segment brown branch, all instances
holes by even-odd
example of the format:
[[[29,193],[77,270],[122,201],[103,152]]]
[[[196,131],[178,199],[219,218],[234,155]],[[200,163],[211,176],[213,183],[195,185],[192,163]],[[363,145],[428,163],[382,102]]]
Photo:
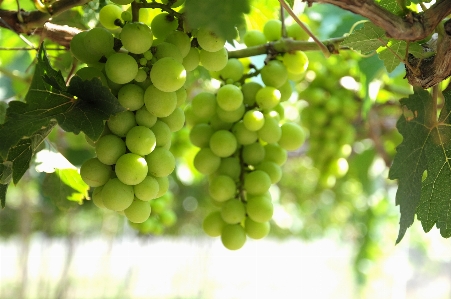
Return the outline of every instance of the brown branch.
[[[424,39],[431,34],[442,20],[451,13],[451,1],[447,0],[437,0],[436,3],[423,13],[402,17],[394,15],[376,4],[374,0],[303,0],[310,5],[313,3],[328,3],[360,15],[367,18],[372,22],[386,31],[387,36],[395,39],[409,41],[416,41]]]

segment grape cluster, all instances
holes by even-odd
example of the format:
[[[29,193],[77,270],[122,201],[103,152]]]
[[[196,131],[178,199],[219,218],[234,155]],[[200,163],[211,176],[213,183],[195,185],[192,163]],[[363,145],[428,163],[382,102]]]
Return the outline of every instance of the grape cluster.
[[[303,130],[298,124],[284,120],[284,109],[281,103],[289,99],[292,91],[287,64],[291,57],[300,57],[304,63],[298,68],[290,67],[295,75],[305,71],[307,61],[303,52],[286,53],[270,60],[259,71],[264,85],[244,78],[244,67],[239,59],[228,59],[223,66],[212,69],[205,65],[201,57],[201,63],[224,83],[215,93],[203,91],[194,96],[191,102],[186,108],[187,122],[191,127],[190,140],[199,150],[194,158],[194,165],[197,170],[209,177],[209,194],[214,204],[221,209],[212,212],[204,219],[203,228],[208,235],[214,237],[220,236],[224,246],[231,250],[237,250],[243,246],[247,238],[260,239],[266,236],[271,228],[269,222],[273,214],[273,204],[269,190],[271,185],[276,183],[281,179],[282,173],[281,167],[287,160],[287,150],[296,150],[304,143],[305,137]]]

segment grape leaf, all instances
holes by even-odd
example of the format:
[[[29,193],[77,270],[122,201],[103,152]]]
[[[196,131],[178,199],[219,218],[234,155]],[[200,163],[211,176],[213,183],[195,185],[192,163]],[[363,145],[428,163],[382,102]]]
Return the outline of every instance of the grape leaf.
[[[218,34],[231,41],[236,37],[236,27],[241,27],[245,25],[244,15],[250,12],[249,0],[230,0],[226,1],[220,0],[186,0],[185,5],[186,18],[187,22],[191,28],[203,27],[204,26],[209,27]]]
[[[0,102],[0,124],[3,124],[5,120],[7,105],[5,102],[1,101]]]
[[[401,105],[410,111],[409,116],[402,115],[398,121],[397,128],[403,137],[403,141],[397,148],[397,152],[389,173],[389,179],[398,179],[399,186],[396,196],[396,204],[400,206],[401,217],[399,233],[396,242],[400,242],[409,226],[413,223],[416,214],[426,233],[436,225],[443,237],[451,237],[451,165],[449,161],[451,156],[451,120],[450,116],[451,106],[451,91],[444,92],[445,100],[445,106],[442,110],[438,123],[432,122],[430,116],[436,114],[429,93],[421,89],[415,89],[415,93],[408,98],[401,100]],[[423,181],[424,172],[427,178]]]
[[[5,206],[5,202],[6,194],[8,186],[8,184],[0,184],[0,198],[1,208],[4,208]]]
[[[357,51],[361,51],[365,55],[377,50],[379,47],[387,45],[388,39],[385,35],[385,31],[384,30],[369,22],[365,22],[363,27],[354,31],[348,36],[345,39],[341,44],[343,46],[347,46]]]
[[[376,5],[377,4],[388,11],[394,14],[401,15],[403,12],[399,5],[398,5],[397,1],[391,0],[380,0],[376,1]]]
[[[391,40],[386,48],[378,53],[379,58],[384,62],[384,65],[389,73],[393,71],[399,64],[403,62],[403,57],[405,56],[407,44],[405,41],[395,40]]]
[[[293,10],[294,4],[294,0],[285,0],[285,1]]]

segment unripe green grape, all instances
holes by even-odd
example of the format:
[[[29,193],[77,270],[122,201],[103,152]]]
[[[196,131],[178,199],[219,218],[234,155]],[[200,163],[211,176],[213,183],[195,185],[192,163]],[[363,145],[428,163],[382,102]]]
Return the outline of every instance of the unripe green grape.
[[[165,177],[155,177],[156,181],[157,180],[159,187],[158,193],[157,193],[156,197],[159,198],[166,194],[169,189],[169,180],[167,176]]]
[[[177,100],[177,107],[181,107],[185,102],[187,97],[187,93],[185,88],[181,88],[175,91],[176,92]]]
[[[261,45],[266,43],[267,41],[266,37],[263,32],[262,32],[258,30],[249,30],[244,34],[243,39],[244,44],[248,47],[251,47]]]
[[[146,176],[144,180],[140,183],[136,185],[133,186],[134,193],[137,198],[143,201],[149,201],[155,198],[157,198],[157,196],[159,189],[159,184],[157,180],[153,177],[151,176]]]
[[[291,96],[293,91],[293,88],[289,79],[288,81],[287,79],[286,83],[279,87],[278,90],[279,90],[281,94],[280,101],[281,102],[287,101]]]
[[[73,37],[70,43],[70,49],[73,56],[78,60],[85,63],[90,64],[96,63],[100,60],[101,56],[102,55],[96,55],[89,52],[86,48],[84,43],[84,39],[86,36],[88,32],[84,31],[79,33],[74,36]]]
[[[304,74],[308,66],[308,58],[306,54],[304,52],[300,51],[297,51],[293,52],[288,52],[283,55],[283,63],[288,71],[294,74]]]
[[[121,18],[123,21],[127,23],[128,22],[132,22],[133,18],[132,13],[129,11],[123,11],[121,14]],[[131,1],[129,0],[125,0],[126,2]]]
[[[162,121],[158,119],[154,125],[151,129],[155,135],[156,139],[156,145],[159,146],[163,146],[171,142],[171,138],[172,136],[171,131],[168,125]]]
[[[123,47],[130,52],[136,54],[141,54],[149,50],[152,44],[153,40],[153,35],[151,30],[146,24],[138,22],[134,22],[132,23],[128,23],[124,25],[120,34],[120,37]]]
[[[166,210],[159,214],[159,219],[162,224],[166,227],[170,227],[174,225],[176,223],[177,219],[177,217],[173,210]]]
[[[282,177],[282,170],[280,166],[276,163],[271,161],[267,161],[263,160],[260,164],[254,166],[256,170],[262,170],[266,172],[269,176],[271,180],[271,183],[274,184],[278,183]]]
[[[245,231],[248,237],[252,238],[253,239],[261,239],[268,235],[270,230],[270,226],[269,222],[258,222],[254,221],[250,218],[246,218],[244,226]]]
[[[270,20],[269,20],[265,23],[263,28],[263,32],[265,36],[268,41],[276,41],[280,39],[281,39],[282,29],[282,22],[279,20],[272,19]]]
[[[244,205],[240,200],[235,199],[231,199],[224,202],[224,203],[221,208],[221,216],[224,221],[229,224],[234,224],[239,223],[243,220],[245,219],[246,213],[246,209]]]
[[[140,68],[139,70],[138,68],[138,72],[134,79],[136,82],[140,83],[144,82],[147,78],[147,73],[144,69]]]
[[[271,185],[271,180],[268,174],[265,172],[261,170],[256,170],[249,173],[245,174],[244,179],[244,189],[246,190],[247,194],[254,195],[260,195],[266,193],[269,189]]]
[[[263,126],[260,130],[257,131],[258,137],[262,140],[268,143],[275,143],[279,141],[281,137],[282,133],[282,131],[280,127],[279,128],[278,120],[274,119],[275,118],[267,117],[265,115],[265,122]]]
[[[211,118],[216,112],[216,107],[217,107],[215,95],[209,92],[200,92],[192,98],[192,100],[191,104],[193,109],[193,113],[199,117],[200,118]]]
[[[226,175],[230,177],[235,180],[238,180],[241,173],[241,167],[240,160],[236,157],[228,157],[226,158],[222,158],[221,161],[219,168],[217,170],[217,174],[222,175]]]
[[[295,40],[307,41],[309,38],[310,37],[307,32],[300,27],[297,23],[293,23],[293,24],[288,25],[286,31],[287,29],[287,35]]]
[[[212,212],[206,216],[202,224],[203,229],[206,234],[212,237],[216,237],[220,236],[223,228],[226,224],[222,218],[221,215],[220,211],[214,211],[216,212]]]
[[[223,110],[228,111],[232,111],[236,110],[242,105],[243,101],[243,95],[239,87],[238,87],[234,85],[228,84],[219,88],[216,98],[218,106],[222,108]]]
[[[183,109],[179,107],[177,107],[170,115],[166,117],[160,118],[161,121],[167,124],[171,132],[176,132],[182,129],[184,125],[185,121],[185,115]]]
[[[102,26],[103,26],[108,29],[113,30],[119,28],[118,23],[119,22],[121,22],[122,9],[119,7],[113,4],[108,4],[101,8],[99,12],[99,20]]]
[[[122,111],[110,117],[107,123],[108,127],[112,133],[120,137],[125,137],[128,132],[132,127],[136,126],[135,116],[134,116],[133,112],[129,111]]]
[[[265,151],[263,146],[259,143],[251,143],[253,144],[246,145],[243,147],[242,156],[244,162],[249,165],[254,165],[258,164],[263,161],[265,155]]]
[[[248,196],[247,200],[246,211],[249,218],[256,222],[263,223],[269,221],[272,217],[274,208],[272,203],[271,198],[263,194],[262,195],[252,196]]]
[[[297,149],[305,142],[305,138],[306,138],[304,130],[298,125],[294,123],[289,122],[285,123],[281,126],[281,128],[282,132],[281,137],[278,142],[278,143],[282,148],[286,150],[293,151]]]
[[[98,187],[103,185],[109,180],[112,171],[111,166],[102,163],[96,158],[92,158],[85,161],[82,165],[80,169],[80,175],[84,182],[88,185],[92,187]]]
[[[241,225],[237,224],[226,224],[223,228],[221,235],[221,240],[223,244],[227,249],[232,250],[237,250],[241,248],[245,244],[246,240],[246,234],[244,229]]]
[[[209,194],[215,201],[222,202],[226,201],[230,199],[234,198],[237,190],[236,184],[232,178],[225,175],[217,175],[210,180],[209,185]]]
[[[181,53],[179,49],[173,44],[166,42],[162,42],[153,47],[155,60],[158,60],[165,57],[169,57],[172,58],[181,64],[183,62],[183,58]]]
[[[99,208],[105,208],[101,194],[101,192],[103,188],[103,186],[97,186],[99,187],[95,187],[92,196],[92,200],[95,205]]]
[[[244,73],[244,68],[242,64],[239,59],[234,58],[230,58],[232,59],[229,59],[226,65],[223,69],[219,71],[220,76],[223,80],[227,80],[229,79],[234,82],[239,81],[242,77]]]
[[[214,154],[220,157],[227,157],[232,155],[236,151],[237,147],[237,142],[235,136],[231,132],[224,130],[221,130],[214,132],[210,139],[209,145]]]
[[[115,172],[119,180],[125,184],[130,185],[136,185],[140,183],[144,180],[147,175],[148,171],[148,166],[145,159],[139,155],[132,153],[126,153],[119,158],[116,163],[115,168]]]
[[[210,124],[213,129],[213,130],[217,131],[218,130],[230,130],[233,126],[233,121],[231,122],[225,121],[216,114],[210,119]],[[216,111],[222,114],[236,114],[234,111],[230,112],[227,112],[223,110],[218,107]],[[240,119],[235,116],[233,116],[234,120],[236,117],[238,121]],[[229,119],[229,117],[226,115],[227,117],[223,118],[225,119]],[[244,114],[244,110],[243,108],[243,112]]]
[[[144,95],[144,100],[145,106],[149,112],[157,117],[164,117],[168,116],[175,110],[177,102],[177,97],[175,92],[164,92],[157,88],[153,84],[145,90]]]
[[[145,52],[144,51],[143,55],[145,59],[149,61],[152,60],[153,56],[153,52],[152,54],[151,50],[149,50]]]
[[[266,86],[260,89],[259,89],[255,96],[255,100],[261,109],[269,110],[273,108],[279,104],[281,98],[281,94],[279,90],[274,87],[270,86]]]
[[[265,121],[263,113],[257,110],[250,110],[245,113],[243,119],[243,123],[246,128],[251,131],[257,131],[263,127]]]
[[[243,94],[243,101],[245,105],[249,106],[253,106],[255,103],[255,98],[257,93],[262,87],[259,83],[251,81],[246,83],[241,86],[241,90]]]
[[[178,48],[180,52],[182,57],[186,57],[190,51],[191,47],[191,40],[189,36],[185,33],[181,31],[177,30],[176,30],[169,33],[165,40],[167,42],[173,44]]]
[[[128,220],[134,223],[141,223],[145,221],[149,218],[151,212],[151,208],[149,203],[135,198],[129,207],[124,210],[124,213]]]
[[[216,111],[216,113],[220,120],[227,123],[233,123],[240,120],[243,116],[245,112],[245,108],[244,104],[241,104],[238,109],[230,111],[226,111],[221,108],[222,107],[217,106]]]
[[[283,149],[277,144],[273,144],[269,143],[271,144],[267,144],[264,146],[265,152],[265,160],[274,162],[280,166],[284,165],[287,160],[287,152]]]
[[[91,55],[98,56],[106,56],[115,51],[113,50],[114,44],[114,39],[113,35],[109,31],[104,28],[100,27],[96,27],[89,30],[84,38],[84,44],[86,49]]]
[[[172,173],[175,168],[175,157],[170,151],[166,149],[161,147],[156,147],[149,155],[145,156],[148,166],[148,173],[155,177],[163,177],[167,176]]]
[[[238,143],[242,145],[246,145],[251,144],[257,141],[258,137],[257,133],[255,131],[251,131],[247,129],[243,123],[244,122],[237,122],[233,127],[232,131],[236,138]]]
[[[193,162],[194,167],[201,173],[205,175],[209,175],[214,173],[219,167],[221,162],[221,158],[214,154],[210,148],[206,147],[205,148],[201,148],[201,149],[195,156]]]
[[[197,40],[198,44],[202,47],[203,50],[210,52],[214,52],[218,51],[223,48],[224,48],[225,43],[225,39],[214,32],[205,27],[200,27],[197,33]]]
[[[150,72],[150,77],[155,87],[165,92],[172,92],[182,88],[186,80],[186,72],[182,64],[178,62],[174,59],[169,57],[165,57],[157,61],[153,66]]]
[[[190,142],[195,146],[200,147],[198,148],[208,147],[211,136],[214,132],[214,131],[210,125],[206,123],[202,123],[194,125],[190,131],[189,136]]]
[[[98,69],[93,67],[86,67],[79,69],[76,73],[76,75],[80,77],[83,80],[90,80],[94,78],[97,78],[101,80],[102,84],[103,85],[107,87],[108,85],[105,75]]]
[[[143,156],[150,154],[155,148],[156,144],[156,138],[152,130],[144,126],[136,126],[131,128],[127,134],[125,142],[127,147],[132,153]]]
[[[276,88],[277,88],[285,84],[288,79],[288,75],[287,70],[284,64],[281,62],[277,60],[271,60],[261,69],[261,73],[260,74],[263,82],[268,86],[272,86]]]
[[[136,123],[141,126],[146,126],[144,127],[152,128],[156,122],[157,121],[157,117],[151,114],[150,113],[145,106],[136,111],[135,117],[136,119]]]
[[[176,18],[165,12],[159,14],[155,16],[151,22],[150,26],[155,37],[156,38],[164,40],[170,32],[176,30],[178,26],[178,22]]]
[[[122,211],[129,207],[133,201],[134,197],[133,187],[129,185],[124,184],[117,178],[112,178],[104,185],[101,194],[104,205],[107,209],[118,211]]]
[[[183,65],[187,72],[188,71],[189,72],[197,68],[200,62],[200,54],[198,49],[196,48],[190,48],[189,52],[183,59],[182,65]]]
[[[134,58],[128,54],[122,53],[116,53],[109,56],[105,64],[105,72],[108,78],[112,81],[119,84],[125,84],[133,80],[136,76],[138,72],[138,65]]]
[[[112,134],[102,136],[96,143],[95,146],[96,153],[98,158],[100,162],[107,165],[111,165],[115,164],[118,158],[124,154],[125,154],[126,150],[125,142],[121,138],[117,136]]]
[[[204,118],[199,118],[193,111],[191,103],[186,104],[184,110],[185,115],[185,119],[187,127],[191,127],[197,124],[202,123],[208,123],[209,121],[208,119]]]
[[[119,90],[118,95],[117,97],[119,102],[122,106],[128,110],[134,111],[140,109],[144,104],[144,90],[136,84],[130,84],[132,83],[124,85],[123,85],[121,89]]]
[[[200,62],[205,68],[206,69],[210,71],[219,71],[225,67],[227,63],[228,59],[228,53],[226,49],[225,48],[221,48],[221,49],[215,52],[209,52],[203,49],[199,51]]]

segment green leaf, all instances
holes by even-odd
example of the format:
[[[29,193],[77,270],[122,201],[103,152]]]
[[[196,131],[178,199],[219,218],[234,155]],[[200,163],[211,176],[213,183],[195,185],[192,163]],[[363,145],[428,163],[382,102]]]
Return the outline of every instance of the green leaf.
[[[250,12],[249,0],[230,0],[226,1],[220,0],[186,0],[185,5],[186,18],[187,22],[191,28],[201,27],[204,26],[209,27],[218,34],[230,41],[236,37],[236,27],[240,27],[245,26],[244,15]]]
[[[377,50],[379,47],[387,45],[388,39],[385,35],[385,31],[384,30],[369,22],[365,22],[363,27],[352,32],[341,44],[343,46],[347,46],[357,51],[361,51],[365,55]]]
[[[0,184],[0,198],[1,208],[3,208],[5,207],[6,191],[7,193],[8,184]]]
[[[294,0],[285,0],[285,1],[293,10],[294,4]]]
[[[376,3],[383,8],[392,13],[397,15],[401,15],[403,12],[399,5],[398,5],[397,1],[393,0],[380,0],[376,1]]]
[[[403,57],[405,57],[407,44],[405,41],[396,40],[392,40],[385,49],[384,49],[378,53],[379,58],[383,61],[386,68],[389,73],[393,71],[399,64],[403,62]]]
[[[3,124],[5,120],[6,114],[7,104],[5,102],[1,101],[0,102],[0,124]]]

